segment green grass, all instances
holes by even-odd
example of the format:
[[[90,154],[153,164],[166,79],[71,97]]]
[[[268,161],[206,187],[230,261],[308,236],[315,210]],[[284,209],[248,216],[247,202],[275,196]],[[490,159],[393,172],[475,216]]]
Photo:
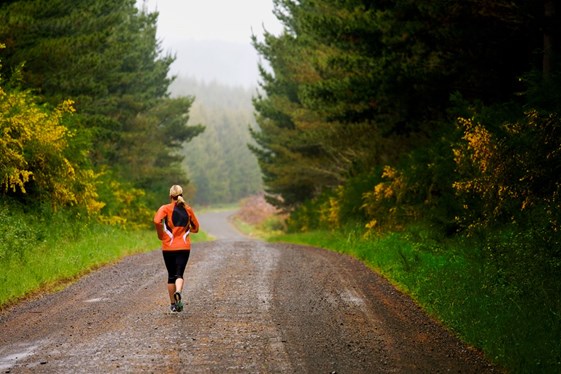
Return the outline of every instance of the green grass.
[[[339,232],[314,232],[276,236],[272,240],[310,245],[329,249],[356,257],[391,281],[398,288],[409,295],[426,311],[441,322],[468,344],[483,350],[491,360],[513,372],[529,372],[552,373],[561,372],[561,297],[558,273],[544,270],[543,265],[528,264],[523,274],[513,265],[505,265],[495,261],[489,261],[477,241],[458,238],[451,240],[434,240],[422,230],[412,230],[402,233],[392,233],[379,237],[363,238],[361,228],[349,228]]]
[[[156,249],[158,244],[154,234],[147,231],[124,231],[114,227],[96,226],[82,231],[80,236],[72,239],[68,238],[58,239],[54,236],[48,238],[42,242],[24,249],[2,259],[0,265],[3,270],[0,279],[3,285],[0,294],[0,306],[17,300],[29,294],[40,291],[48,291],[60,284],[67,282],[99,266],[116,261],[127,255]]]
[[[97,223],[85,223],[72,220],[62,212],[47,216],[46,214],[26,214],[13,207],[0,206],[0,228],[2,235],[0,242],[0,285],[0,309],[37,292],[50,292],[101,266],[115,262],[126,256],[138,253],[151,251],[161,247],[154,230],[126,230],[121,227],[104,225]],[[202,232],[191,235],[192,242],[209,241],[208,235]]]

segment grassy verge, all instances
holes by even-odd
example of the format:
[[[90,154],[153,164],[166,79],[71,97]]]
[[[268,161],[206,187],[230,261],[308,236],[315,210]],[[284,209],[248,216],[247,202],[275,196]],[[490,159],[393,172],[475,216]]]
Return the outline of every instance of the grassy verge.
[[[29,295],[39,292],[50,292],[98,267],[117,261],[125,256],[157,249],[161,246],[154,230],[124,230],[123,228],[92,223],[85,224],[71,220],[62,213],[51,216],[47,219],[39,215],[30,215],[0,206],[0,228],[3,237],[0,243],[0,284],[0,309],[5,307]],[[204,232],[192,235],[193,242],[209,240]]]
[[[481,249],[476,241],[457,238],[450,241],[434,241],[421,230],[389,234],[375,238],[364,238],[362,228],[350,228],[339,232],[315,232],[276,236],[270,240],[310,245],[329,249],[354,256],[384,276],[404,292],[408,294],[431,315],[442,322],[467,343],[483,350],[491,360],[513,372],[561,372],[561,308],[559,279],[549,275],[549,281],[539,273],[539,268],[528,268],[523,280],[487,258],[483,258]]]

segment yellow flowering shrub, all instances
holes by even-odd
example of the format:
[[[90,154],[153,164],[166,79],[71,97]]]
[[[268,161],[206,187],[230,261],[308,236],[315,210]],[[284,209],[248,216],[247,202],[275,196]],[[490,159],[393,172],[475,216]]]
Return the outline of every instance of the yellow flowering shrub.
[[[464,134],[461,142],[453,150],[459,178],[452,184],[464,206],[464,214],[456,219],[470,229],[482,224],[488,224],[498,220],[509,222],[524,220],[524,215],[532,209],[540,211],[539,215],[555,230],[559,229],[559,213],[561,209],[560,197],[561,193],[561,120],[554,114],[543,115],[535,111],[529,111],[523,120],[513,123],[506,123],[497,131],[500,135],[493,134],[481,124],[469,119],[462,118],[457,121]]]
[[[390,229],[400,229],[403,222],[403,218],[415,216],[415,210],[404,201],[408,192],[409,187],[404,173],[391,166],[385,165],[381,176],[383,181],[375,185],[372,191],[367,192],[363,195],[364,203],[362,207],[370,218],[365,227],[369,230],[381,228]]]
[[[485,201],[490,202],[484,209],[491,211],[493,215],[498,214],[506,199],[518,199],[517,192],[507,182],[504,177],[508,163],[501,161],[502,155],[497,141],[486,128],[470,119],[458,118],[458,124],[463,130],[463,143],[453,149],[454,159],[461,174],[468,177],[454,182],[453,187],[460,194],[479,196]],[[465,210],[476,209],[467,201],[464,205]]]
[[[125,184],[114,179],[107,173],[102,173],[102,177],[99,183],[99,190],[106,204],[100,212],[98,219],[103,223],[113,225],[125,225],[129,228],[137,228],[150,226],[151,224],[154,212],[146,207],[143,198],[145,194],[144,190],[134,188],[127,184]]]
[[[99,202],[95,186],[96,175],[90,170],[83,170],[78,167],[76,162],[64,156],[73,134],[62,123],[63,117],[74,113],[73,102],[68,99],[51,111],[35,103],[35,97],[28,91],[7,91],[0,86],[0,182],[3,193],[30,195],[38,200],[49,202],[54,209],[62,206],[77,205],[83,206],[89,214],[95,214],[103,207],[103,203]]]
[[[332,229],[340,228],[341,224],[340,220],[341,204],[342,196],[344,192],[344,186],[338,186],[335,190],[335,196],[330,196],[327,200],[320,208],[320,216],[319,214],[320,223]]]
[[[504,159],[504,151],[501,143],[492,133],[481,124],[471,119],[459,118],[458,125],[463,131],[462,142],[453,148],[454,158],[457,168],[459,179],[453,183],[453,187],[462,201],[463,213],[455,218],[459,224],[471,230],[481,225],[487,224],[495,220],[500,216],[506,214],[506,206],[519,198],[517,191],[513,188],[514,184],[508,177],[509,162]]]

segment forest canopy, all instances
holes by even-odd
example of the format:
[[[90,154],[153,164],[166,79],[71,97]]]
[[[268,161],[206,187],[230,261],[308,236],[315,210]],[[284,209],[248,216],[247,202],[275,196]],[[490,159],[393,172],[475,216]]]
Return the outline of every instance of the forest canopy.
[[[35,0],[31,1],[4,1],[0,7],[0,41],[6,46],[0,52],[2,105],[12,108],[2,112],[3,139],[1,153],[6,160],[2,164],[2,196],[21,201],[45,201],[54,206],[72,206],[99,215],[112,222],[144,221],[172,183],[188,184],[180,152],[184,144],[202,132],[203,126],[188,126],[189,112],[194,97],[169,98],[168,90],[171,80],[168,74],[174,56],[163,54],[156,36],[157,14],[138,9],[134,0],[81,0],[72,2]]]
[[[500,1],[472,0],[459,2],[398,0],[394,1],[276,0],[276,14],[285,27],[280,35],[266,34],[263,40],[254,39],[254,46],[270,67],[261,69],[261,94],[254,99],[258,128],[251,133],[257,145],[252,148],[263,172],[265,187],[272,203],[292,212],[293,228],[336,227],[358,219],[370,230],[398,228],[412,222],[426,221],[449,233],[503,224],[535,224],[556,232],[560,230],[561,142],[558,132],[561,100],[560,59],[561,23],[553,1]]]

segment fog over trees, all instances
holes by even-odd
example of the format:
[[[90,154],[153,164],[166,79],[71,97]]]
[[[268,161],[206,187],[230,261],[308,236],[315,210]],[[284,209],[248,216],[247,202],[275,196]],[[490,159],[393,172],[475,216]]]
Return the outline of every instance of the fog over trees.
[[[228,86],[217,82],[207,83],[190,78],[178,77],[169,88],[173,96],[194,96],[195,100],[190,112],[190,124],[204,124],[205,131],[183,147],[184,164],[193,190],[193,202],[199,204],[231,203],[262,190],[261,175],[255,156],[249,151],[248,145],[251,141],[249,126],[256,126],[252,108],[252,98],[255,89]]]

